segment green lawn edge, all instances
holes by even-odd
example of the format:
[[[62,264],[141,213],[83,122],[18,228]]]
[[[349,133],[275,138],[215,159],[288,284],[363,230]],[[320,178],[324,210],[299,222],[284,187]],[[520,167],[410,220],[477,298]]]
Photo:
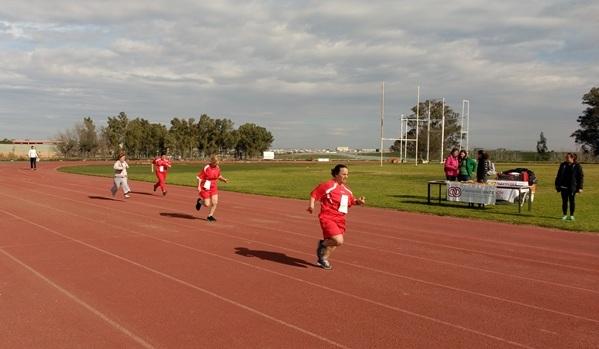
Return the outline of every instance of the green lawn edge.
[[[596,223],[592,218],[596,214],[598,191],[588,187],[588,183],[599,181],[599,165],[593,164],[584,165],[586,186],[582,195],[577,195],[576,222],[565,222],[561,220],[561,200],[553,188],[553,180],[558,164],[535,163],[521,164],[496,164],[500,170],[515,167],[527,167],[533,169],[539,178],[539,182],[532,211],[528,213],[526,205],[522,208],[522,214],[518,214],[516,205],[497,205],[482,209],[470,209],[459,203],[447,203],[427,205],[426,200],[426,181],[442,178],[442,167],[438,164],[421,165],[417,166],[404,164],[396,165],[386,164],[382,167],[374,163],[348,163],[350,170],[349,184],[354,193],[367,196],[369,207],[373,207],[441,216],[447,216],[568,230],[574,232],[595,233],[599,232],[599,219]],[[303,200],[307,200],[313,187],[328,178],[329,170],[335,164],[305,163],[259,163],[223,163],[221,167],[224,176],[230,179],[230,183],[218,186],[222,190],[257,195]],[[169,184],[193,187],[197,185],[195,177],[204,163],[174,163],[167,180]],[[112,167],[110,163],[94,164],[70,165],[61,166],[56,170],[67,173],[105,177],[112,177]],[[156,179],[149,164],[140,164],[132,163],[129,172],[129,179],[153,183]],[[467,227],[456,227],[456,229],[467,229]],[[398,222],[398,228],[403,223]]]

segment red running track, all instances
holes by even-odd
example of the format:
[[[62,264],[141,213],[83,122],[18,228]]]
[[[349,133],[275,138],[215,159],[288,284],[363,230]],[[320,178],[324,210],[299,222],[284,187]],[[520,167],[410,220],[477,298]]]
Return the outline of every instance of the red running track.
[[[484,348],[599,348],[599,235],[366,208],[353,208],[348,217],[347,243],[334,253],[332,272],[314,267],[316,240],[321,236],[316,216],[304,212],[308,202],[223,192],[216,223],[205,222],[206,211],[195,212],[196,188],[170,186],[166,198],[152,192],[152,183],[131,182],[133,197],[125,200],[120,192],[114,201],[109,192],[111,179],[58,173],[55,164],[46,163],[37,171],[29,171],[25,163],[3,163],[0,168],[3,184],[0,193],[0,348],[140,347],[145,348]]]

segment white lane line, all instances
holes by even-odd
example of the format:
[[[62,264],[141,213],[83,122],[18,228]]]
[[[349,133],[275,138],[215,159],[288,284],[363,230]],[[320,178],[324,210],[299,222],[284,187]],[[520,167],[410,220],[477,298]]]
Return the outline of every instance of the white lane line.
[[[0,209],[1,212],[19,220],[47,231],[51,233],[62,237],[112,257],[128,263],[142,269],[158,275],[162,277],[214,297],[222,301],[238,307],[265,318],[284,326],[291,328],[307,335],[325,342],[340,348],[350,348],[320,335],[267,314],[248,306],[223,296],[217,294],[206,289],[190,283],[142,264],[87,243],[81,240],[75,239],[68,236],[53,229],[26,219],[7,211]],[[70,295],[67,290],[63,290]]]
[[[48,284],[66,296],[98,317],[114,328],[122,333],[145,348],[155,348],[153,346],[140,337],[107,316],[69,291],[60,286],[27,264],[3,249],[4,248],[0,248],[0,252]],[[5,213],[8,212],[1,210]]]

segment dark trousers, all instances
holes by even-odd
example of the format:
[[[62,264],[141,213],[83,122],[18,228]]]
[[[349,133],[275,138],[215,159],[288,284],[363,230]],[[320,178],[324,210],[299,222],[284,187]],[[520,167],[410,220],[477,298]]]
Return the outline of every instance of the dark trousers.
[[[466,175],[460,175],[462,174],[458,175],[458,181],[466,181],[470,180],[470,176]]]
[[[446,179],[449,181],[457,181],[457,176],[452,176],[446,175]]]
[[[31,169],[35,169],[36,167],[37,158],[30,158],[30,165]]]
[[[566,215],[568,210],[568,204],[569,202],[570,214],[571,216],[574,215],[575,207],[575,193],[572,192],[568,190],[562,189],[561,193],[562,201],[562,209],[563,215]]]

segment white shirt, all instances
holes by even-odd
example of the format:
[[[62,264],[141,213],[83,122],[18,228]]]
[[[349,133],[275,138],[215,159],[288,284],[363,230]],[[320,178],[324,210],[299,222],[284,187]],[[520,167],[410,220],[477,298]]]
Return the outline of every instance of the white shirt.
[[[28,154],[29,158],[38,158],[37,152],[36,149],[33,148],[28,151]]]
[[[124,161],[122,162],[117,160],[114,165],[113,167],[115,171],[115,177],[127,177],[127,168],[129,167],[126,161]]]

